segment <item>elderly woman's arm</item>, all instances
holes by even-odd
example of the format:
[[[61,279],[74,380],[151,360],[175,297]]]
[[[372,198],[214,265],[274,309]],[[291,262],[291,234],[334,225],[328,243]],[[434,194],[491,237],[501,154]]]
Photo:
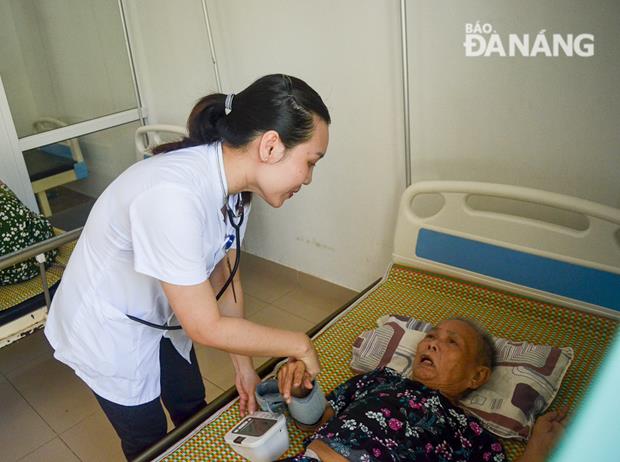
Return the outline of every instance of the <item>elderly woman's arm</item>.
[[[536,421],[524,453],[518,462],[544,462],[549,455],[563,431],[567,416],[567,409],[563,408],[557,411],[551,411],[539,417]]]

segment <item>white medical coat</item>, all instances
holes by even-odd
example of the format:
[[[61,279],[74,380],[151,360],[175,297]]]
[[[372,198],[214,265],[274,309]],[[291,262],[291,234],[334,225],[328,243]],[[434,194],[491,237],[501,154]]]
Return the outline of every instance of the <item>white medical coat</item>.
[[[233,202],[236,197],[229,197],[223,167],[221,143],[216,143],[161,154],[133,165],[112,182],[96,201],[68,264],[51,306],[44,333],[55,350],[54,356],[74,369],[95,393],[110,401],[123,405],[139,405],[150,401],[160,396],[159,344],[164,331],[146,326],[128,318],[127,314],[158,324],[177,324],[159,281],[180,285],[193,285],[206,281],[215,266],[225,255],[225,243],[234,230],[221,210],[227,201]],[[167,332],[177,350],[189,361],[191,341],[182,330]],[[240,233],[243,238],[250,208],[246,205],[246,216]]]

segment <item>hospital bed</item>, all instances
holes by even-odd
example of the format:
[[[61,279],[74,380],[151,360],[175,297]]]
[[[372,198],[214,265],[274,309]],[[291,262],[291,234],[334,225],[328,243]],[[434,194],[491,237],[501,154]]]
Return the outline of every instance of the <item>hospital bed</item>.
[[[162,124],[153,124],[140,127],[135,131],[134,140],[136,155],[136,161],[139,161],[152,155],[151,150],[155,147],[163,143],[177,140],[188,135],[187,129],[179,126]]]
[[[449,316],[463,316],[476,319],[495,336],[575,349],[574,358],[551,409],[567,405],[572,412],[582,400],[614,337],[620,316],[620,210],[591,202],[548,192],[512,186],[466,182],[422,182],[409,187],[402,196],[395,233],[393,258],[383,278],[369,287],[332,317],[315,326],[310,333],[320,356],[322,369],[319,379],[324,390],[330,390],[354,374],[349,366],[353,341],[363,331],[375,328],[377,319],[387,314],[400,314],[435,323]],[[243,460],[224,443],[224,434],[240,420],[235,389],[231,389],[140,456],[137,461],[233,461]],[[289,422],[290,447],[287,456],[298,453],[305,435]],[[517,440],[503,439],[508,458],[513,460],[523,452],[525,444]],[[258,369],[261,376],[268,375],[279,360],[275,359]]]
[[[53,264],[46,269],[40,262],[40,275],[30,280],[15,284],[0,286],[0,348],[8,345],[44,327],[51,299],[60,282],[61,277],[68,260],[82,229],[80,228],[70,232],[64,233],[55,229],[56,236],[11,254],[0,257],[0,270],[31,258],[40,258],[51,249],[58,249],[59,252]]]
[[[78,140],[75,138],[29,150],[23,153],[33,190],[36,195],[42,215],[49,217],[53,214],[47,197],[47,190],[78,180],[86,178],[89,173]],[[35,132],[41,132],[68,125],[60,120],[50,117],[44,117],[34,122]]]

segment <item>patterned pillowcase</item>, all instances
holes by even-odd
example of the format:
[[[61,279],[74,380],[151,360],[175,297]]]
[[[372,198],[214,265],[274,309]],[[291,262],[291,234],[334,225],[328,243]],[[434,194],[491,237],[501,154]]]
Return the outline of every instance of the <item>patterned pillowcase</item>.
[[[573,359],[573,348],[558,348],[522,342],[515,342],[501,338],[495,338],[496,358],[497,364],[488,382],[478,389],[473,391],[461,400],[462,407],[478,417],[486,429],[499,437],[525,439],[529,437],[536,417],[546,410],[557,394],[564,376]],[[395,369],[405,376],[411,376],[413,361],[418,343],[432,327],[431,324],[411,318],[393,315],[380,318],[377,322],[379,327],[373,330],[364,332],[354,341],[351,368],[358,373],[367,372],[376,368],[385,366]]]
[[[54,236],[53,227],[45,217],[38,215],[26,207],[8,187],[0,180],[0,256],[17,251]],[[39,267],[37,261],[33,258],[0,271],[0,286],[22,282],[31,279],[39,274]],[[51,265],[58,252],[56,249],[46,253],[46,268]]]

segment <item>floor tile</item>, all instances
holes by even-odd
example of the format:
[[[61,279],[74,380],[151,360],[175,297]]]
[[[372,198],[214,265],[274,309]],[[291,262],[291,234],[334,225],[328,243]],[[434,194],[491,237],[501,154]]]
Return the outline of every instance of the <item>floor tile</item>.
[[[0,379],[1,414],[0,423],[0,437],[1,459],[5,461],[14,461],[30,453],[55,437],[55,433],[35,411],[20,395],[14,387],[6,380]]]
[[[61,434],[60,436],[67,446],[84,462],[120,462],[125,460],[120,444],[120,440],[102,410],[99,409],[88,417],[70,429]]]
[[[298,288],[286,294],[272,302],[273,305],[295,315],[310,321],[315,324],[322,320],[332,313],[345,302],[324,296],[320,293],[312,291],[302,288]]]
[[[90,415],[99,407],[94,396],[90,390],[75,374],[73,370],[53,358],[49,358],[43,361],[24,366],[8,374],[7,378],[19,392],[55,432],[60,433],[68,429]]]
[[[273,358],[265,357],[253,357],[253,364],[255,369],[256,369],[269,360]]]
[[[42,329],[28,336],[21,339],[5,347],[0,349],[0,373],[7,375],[16,369],[24,366],[42,358],[50,358],[53,354],[53,350],[47,341]]]
[[[224,390],[213,383],[205,379],[203,381],[205,385],[207,402],[211,402],[217,398]]]
[[[305,332],[312,327],[314,323],[301,317],[274,306],[269,305],[257,313],[251,316],[248,316],[248,319],[254,322],[276,328],[290,330]]]
[[[270,305],[254,315],[247,318],[250,320],[260,324],[281,329],[305,332],[311,328],[314,324],[313,322],[302,318],[277,307]],[[259,356],[253,358],[253,364],[255,369],[272,358]]]
[[[313,292],[319,293],[325,297],[334,299],[340,301],[342,305],[355,297],[358,293],[358,292],[329,282],[308,274],[299,271],[298,277],[299,285],[303,288]]]
[[[167,432],[169,432],[174,428],[174,424],[172,420],[168,411],[162,401],[162,407],[164,411],[165,417],[166,415],[167,428]]]
[[[42,461],[49,462],[79,462],[79,460],[76,456],[60,438],[56,438],[45,444],[33,452],[21,459],[19,459],[19,462],[38,462]]]
[[[241,272],[241,277],[244,293],[257,298],[265,302],[270,302],[297,288],[297,284],[286,277],[282,275],[276,274],[266,271],[250,271]]]
[[[248,294],[244,294],[244,304],[245,316],[246,318],[251,315],[259,311],[268,305],[268,303],[264,302],[259,299]]]
[[[223,390],[227,389],[234,384],[235,370],[228,353],[218,350],[200,345],[195,345],[195,349],[202,376],[207,380]]]
[[[269,260],[244,252],[243,251],[242,256],[243,265],[242,263],[241,267],[243,271],[259,272],[272,274],[278,276],[292,284],[296,284],[298,280],[298,272],[293,269]]]

